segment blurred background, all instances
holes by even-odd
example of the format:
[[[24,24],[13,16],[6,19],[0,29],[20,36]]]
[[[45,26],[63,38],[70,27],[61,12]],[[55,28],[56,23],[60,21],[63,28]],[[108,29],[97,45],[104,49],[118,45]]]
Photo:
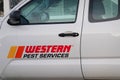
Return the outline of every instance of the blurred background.
[[[0,0],[0,17],[2,17],[11,9],[21,1],[23,0]]]

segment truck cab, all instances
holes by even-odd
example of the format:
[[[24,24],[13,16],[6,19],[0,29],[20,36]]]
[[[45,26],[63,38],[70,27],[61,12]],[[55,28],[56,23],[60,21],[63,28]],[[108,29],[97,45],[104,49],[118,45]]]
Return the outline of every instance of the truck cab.
[[[0,80],[21,79],[21,80],[26,79],[34,79],[32,80],[39,79],[43,79],[62,80],[66,79],[70,80],[101,79],[101,80],[112,79],[120,79],[120,51],[119,47],[120,47],[119,41],[120,35],[120,27],[119,29],[120,21],[119,12],[120,0],[23,0],[16,6],[6,15],[4,17],[1,21],[0,28]]]

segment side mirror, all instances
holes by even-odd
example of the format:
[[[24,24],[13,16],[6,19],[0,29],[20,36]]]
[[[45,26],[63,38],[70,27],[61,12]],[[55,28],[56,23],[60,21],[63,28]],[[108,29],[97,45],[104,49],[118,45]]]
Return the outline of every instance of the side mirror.
[[[10,18],[8,20],[8,24],[13,25],[19,25],[20,23],[20,11],[14,11],[10,14]]]

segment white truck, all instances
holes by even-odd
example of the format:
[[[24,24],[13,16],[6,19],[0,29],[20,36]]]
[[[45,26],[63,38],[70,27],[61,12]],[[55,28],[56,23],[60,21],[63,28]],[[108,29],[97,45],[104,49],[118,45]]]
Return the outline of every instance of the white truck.
[[[111,79],[115,80],[116,79],[120,80],[120,22],[120,0],[23,0],[6,15],[5,15],[0,24],[0,80],[12,79],[31,80],[31,79],[36,80],[36,79],[41,80],[45,79],[46,80],[57,80],[66,79],[70,80],[101,79]]]

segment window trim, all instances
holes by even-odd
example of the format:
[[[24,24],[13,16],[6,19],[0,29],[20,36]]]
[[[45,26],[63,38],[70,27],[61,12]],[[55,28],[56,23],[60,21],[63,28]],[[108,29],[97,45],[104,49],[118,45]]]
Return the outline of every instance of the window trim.
[[[89,6],[88,14],[88,18],[89,22],[94,23],[99,22],[103,22],[116,20],[120,19],[120,0],[118,0],[118,15],[116,17],[107,19],[97,20],[92,17],[92,12],[93,6],[92,8],[93,2],[93,0],[89,0],[89,4],[88,8]]]
[[[80,2],[79,4],[80,0],[78,0],[76,13],[75,20],[76,21],[73,21],[69,22],[71,21],[67,22],[54,22],[42,23],[35,23],[23,24],[18,24],[21,25],[34,25],[45,24],[43,25],[48,24],[67,24],[76,23],[78,15],[79,10],[79,6]],[[32,0],[30,1],[23,6],[18,10],[20,10],[28,4],[32,2]]]

